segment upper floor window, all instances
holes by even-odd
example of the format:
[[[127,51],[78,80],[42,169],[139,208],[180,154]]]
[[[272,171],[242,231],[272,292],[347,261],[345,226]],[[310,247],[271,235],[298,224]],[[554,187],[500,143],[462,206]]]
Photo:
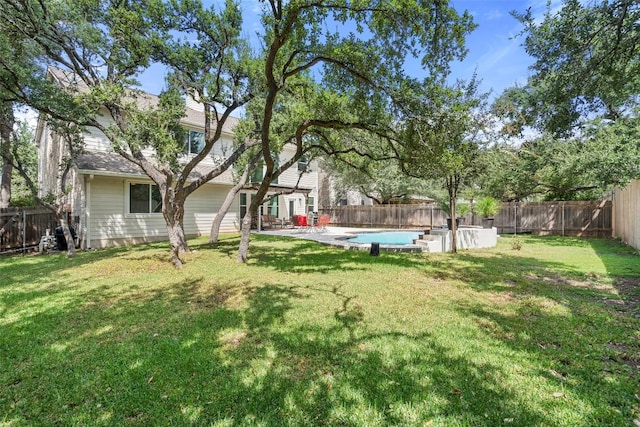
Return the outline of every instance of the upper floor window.
[[[262,182],[265,174],[265,165],[263,160],[260,160],[256,165],[254,170],[250,178],[250,183],[254,184]],[[279,165],[277,160],[274,156],[274,171],[278,170]],[[277,178],[272,179],[271,184],[278,184],[278,176]]]
[[[308,170],[309,166],[309,162],[307,156],[304,155],[299,158],[297,166],[299,172],[304,172]]]
[[[264,162],[261,160],[256,163],[255,168],[251,175],[250,179],[250,183],[260,183],[262,180],[264,176]]]
[[[201,152],[204,148],[205,144],[204,133],[197,131],[188,131],[185,137],[185,154],[197,154]]]
[[[157,185],[136,183],[129,183],[129,213],[158,213],[162,211],[162,199]]]

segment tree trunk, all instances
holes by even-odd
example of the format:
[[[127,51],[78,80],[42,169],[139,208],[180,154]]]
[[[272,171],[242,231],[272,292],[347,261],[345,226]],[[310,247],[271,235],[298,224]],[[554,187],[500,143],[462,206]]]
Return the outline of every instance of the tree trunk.
[[[451,224],[451,253],[457,253],[457,231],[458,229],[456,215],[457,215],[456,210],[456,202],[455,198],[451,198],[450,201]]]
[[[237,263],[246,263],[248,259],[248,251],[250,242],[251,232],[251,225],[252,209],[249,209],[242,220],[241,227],[241,239],[238,251],[237,258]]]
[[[10,204],[11,194],[12,175],[13,169],[10,159],[11,153],[11,134],[14,126],[13,105],[10,103],[4,103],[0,110],[0,155],[2,167],[0,174],[0,208],[8,208]]]
[[[8,208],[10,204],[11,196],[11,183],[13,167],[8,160],[3,158],[2,165],[2,169],[0,175],[0,208]]]
[[[185,253],[190,252],[185,238],[183,227],[180,225],[175,223],[170,225],[167,221],[167,227],[169,239],[171,247],[171,262],[178,268],[182,268],[183,263],[179,256],[181,253]]]
[[[183,263],[179,256],[181,254],[190,252],[186,239],[183,226],[184,214],[184,207],[185,197],[171,195],[163,195],[163,200],[167,201],[163,205],[163,215],[166,223],[171,249],[171,261],[177,268],[181,268]]]
[[[234,186],[227,194],[212,223],[209,240],[210,245],[218,241],[220,228],[225,216],[232,204],[235,199],[236,194],[238,193],[244,184],[244,182],[238,186]]]
[[[447,187],[449,198],[449,208],[451,219],[451,252],[455,254],[457,251],[457,223],[456,218],[457,214],[456,209],[458,185],[458,181],[459,182],[455,176],[456,175],[447,177]]]
[[[182,268],[182,261],[179,254],[190,253],[184,231],[184,203],[187,197],[180,191],[177,195],[167,182],[163,185],[159,185],[160,189],[160,195],[162,198],[162,214],[167,227],[167,233],[171,247],[171,262],[178,268]]]
[[[67,213],[63,213],[63,214],[59,216],[59,223],[62,228],[63,232],[67,245],[67,258],[71,258],[75,257],[76,251],[75,245],[75,241],[69,228],[69,225],[66,218]]]
[[[212,244],[218,241],[220,227],[225,216],[235,199],[235,197],[245,184],[249,176],[250,171],[254,168],[256,162],[259,156],[254,156],[247,164],[238,182],[227,194],[216,216],[213,221],[210,233],[209,243]],[[248,255],[245,253],[244,258]]]

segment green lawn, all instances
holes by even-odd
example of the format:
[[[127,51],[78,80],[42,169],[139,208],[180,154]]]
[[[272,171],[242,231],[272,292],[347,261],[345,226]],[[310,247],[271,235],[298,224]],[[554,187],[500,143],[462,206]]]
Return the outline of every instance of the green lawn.
[[[614,241],[522,236],[522,250],[512,250],[512,237],[502,237],[496,249],[446,254],[388,254],[373,258],[366,253],[329,248],[311,242],[261,236],[254,237],[248,265],[235,264],[238,236],[227,236],[214,248],[197,239],[182,271],[173,269],[168,260],[168,249],[162,244],[81,253],[71,261],[61,255],[0,258],[0,426],[44,425],[276,425],[585,426],[632,426],[640,416],[640,255]]]

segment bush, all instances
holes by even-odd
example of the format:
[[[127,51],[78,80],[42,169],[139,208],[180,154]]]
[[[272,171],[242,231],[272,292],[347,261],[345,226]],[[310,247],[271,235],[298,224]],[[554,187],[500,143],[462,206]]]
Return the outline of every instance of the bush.
[[[475,205],[475,211],[484,218],[488,218],[494,216],[498,212],[499,208],[499,202],[497,199],[490,197],[481,197]]]

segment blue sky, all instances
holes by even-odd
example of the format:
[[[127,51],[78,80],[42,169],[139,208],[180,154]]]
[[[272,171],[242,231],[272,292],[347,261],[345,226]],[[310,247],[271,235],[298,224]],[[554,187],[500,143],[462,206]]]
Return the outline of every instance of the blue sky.
[[[525,82],[529,74],[528,66],[532,63],[532,59],[526,54],[522,46],[523,38],[517,36],[523,26],[509,13],[513,10],[523,12],[530,6],[535,16],[544,13],[546,6],[546,0],[449,0],[459,10],[469,10],[478,26],[467,38],[468,54],[464,61],[452,64],[452,79],[468,79],[476,69],[482,81],[482,90],[487,91],[492,90],[492,98],[500,94],[506,87]],[[244,31],[247,36],[253,36],[260,28],[258,17],[262,4],[257,0],[240,0],[244,19]],[[141,77],[142,86],[148,92],[158,94],[164,86],[162,68],[155,67]],[[205,3],[224,3],[220,0],[205,0]],[[407,71],[413,74],[413,69]],[[419,74],[419,70],[414,70]]]
[[[476,68],[478,75],[483,81],[483,90],[492,90],[493,97],[499,95],[504,89],[517,83],[524,84],[529,74],[528,67],[533,63],[533,59],[527,55],[522,45],[524,38],[518,35],[522,29],[522,25],[509,13],[513,10],[524,13],[529,6],[535,16],[541,16],[546,9],[546,0],[452,0],[451,3],[460,10],[469,10],[478,26],[475,31],[467,37],[467,46],[469,51],[464,61],[453,65],[453,75],[462,78],[468,78]]]
[[[459,10],[469,10],[478,26],[466,39],[468,53],[464,61],[452,64],[452,79],[468,79],[476,69],[482,81],[482,90],[492,92],[491,98],[498,96],[504,89],[517,83],[524,84],[529,74],[528,67],[533,61],[525,52],[522,46],[523,37],[516,37],[522,28],[519,22],[509,14],[512,9],[522,13],[530,6],[534,16],[541,16],[545,10],[547,0],[449,0]],[[253,36],[260,30],[259,17],[260,9],[265,5],[258,0],[240,0],[244,19],[244,31],[247,36]],[[159,66],[154,66],[139,77],[143,90],[153,94],[159,94],[164,86],[164,69]],[[224,4],[224,0],[204,0],[205,3]],[[554,8],[561,0],[553,0]],[[407,71],[413,74],[413,69]],[[421,74],[416,70],[416,74]]]

